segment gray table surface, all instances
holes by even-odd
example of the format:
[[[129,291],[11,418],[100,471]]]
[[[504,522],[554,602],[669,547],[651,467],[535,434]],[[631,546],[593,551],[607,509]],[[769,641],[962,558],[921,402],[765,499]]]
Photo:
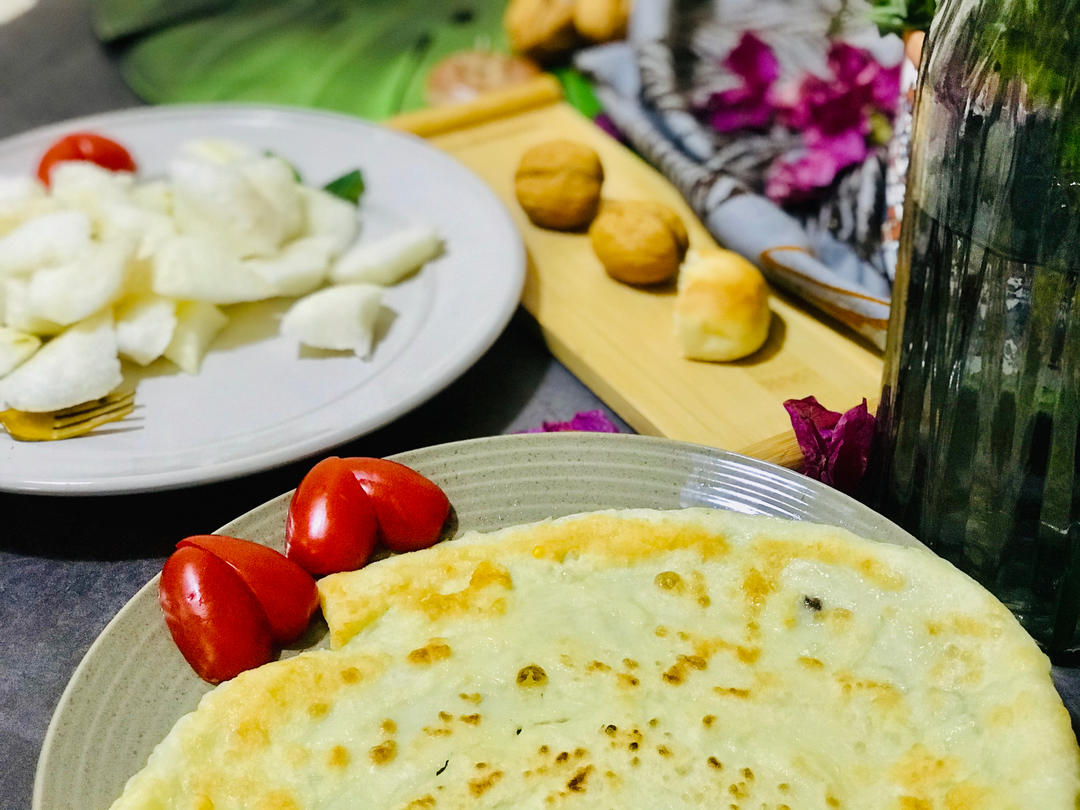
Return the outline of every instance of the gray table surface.
[[[305,461],[240,479],[186,490],[128,496],[69,498],[0,494],[0,750],[0,810],[29,809],[37,757],[54,706],[81,657],[112,616],[159,568],[179,536],[209,531],[294,486],[310,463]],[[534,426],[547,419],[566,419],[576,411],[603,408],[625,432],[629,429],[549,353],[531,317],[520,311],[497,342],[467,373],[437,396],[387,427],[336,449],[339,454],[380,456],[447,441],[512,432]],[[141,103],[124,84],[110,55],[98,45],[91,32],[88,0],[42,0],[32,11],[0,28],[0,138],[37,126]],[[1080,702],[1080,681],[1075,670],[1058,669],[1054,677],[1075,719]]]

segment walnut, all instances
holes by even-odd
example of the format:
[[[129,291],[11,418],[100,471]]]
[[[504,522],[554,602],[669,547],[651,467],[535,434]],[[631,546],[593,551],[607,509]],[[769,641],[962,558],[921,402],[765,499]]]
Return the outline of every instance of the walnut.
[[[567,140],[554,140],[534,146],[525,152],[515,175],[515,190],[518,201],[532,222],[538,226],[563,230],[571,230],[587,226],[595,216],[599,205],[603,171],[599,158],[593,150],[582,144]]]
[[[563,54],[577,44],[577,34],[574,27],[574,0],[510,0],[504,15],[503,22],[512,50],[538,60],[548,60]]]
[[[574,27],[581,36],[594,42],[606,42],[624,37],[629,15],[629,0],[576,0],[573,11],[573,19]]]
[[[589,231],[594,251],[609,275],[617,280],[632,284],[653,284],[669,280],[675,276],[688,248],[689,240],[685,226],[677,214],[666,206],[649,201],[607,203],[596,218]]]

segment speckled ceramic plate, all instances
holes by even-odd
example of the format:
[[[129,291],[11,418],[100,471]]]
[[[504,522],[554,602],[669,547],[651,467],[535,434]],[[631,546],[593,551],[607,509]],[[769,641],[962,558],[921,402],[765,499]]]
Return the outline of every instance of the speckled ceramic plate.
[[[387,289],[383,301],[388,317],[369,359],[347,353],[309,352],[276,332],[289,298],[227,307],[231,320],[214,342],[197,375],[183,374],[164,358],[143,369],[125,366],[126,381],[136,384],[136,411],[124,420],[77,439],[55,442],[17,442],[0,432],[0,490],[57,494],[112,494],[187,486],[235,477],[302,459],[381,427],[435,395],[465,371],[493,344],[518,306],[525,273],[524,250],[518,230],[500,200],[486,184],[455,159],[411,135],[340,114],[257,105],[220,104],[136,108],[51,125],[0,142],[0,174],[30,175],[47,146],[62,134],[89,129],[114,138],[130,149],[143,177],[159,176],[186,141],[210,137],[238,141],[288,158],[312,186],[357,167],[364,171],[365,187],[359,210],[361,234],[373,238],[415,222],[432,226],[443,236],[445,251],[410,278]]]
[[[919,545],[914,538],[858,502],[792,471],[734,454],[670,440],[629,435],[562,433],[503,436],[442,445],[401,454],[394,458],[425,473],[445,489],[453,505],[458,532],[471,529],[486,530],[600,508],[669,508],[703,506],[839,525],[867,538],[904,545]],[[195,676],[170,640],[156,601],[157,577],[137,593],[103,631],[76,670],[54,713],[38,764],[32,810],[105,810],[120,793],[127,779],[142,767],[151,750],[181,715],[191,710],[210,687]],[[228,524],[219,531],[281,547],[289,494],[281,495]],[[325,625],[319,620],[297,648],[325,645]]]

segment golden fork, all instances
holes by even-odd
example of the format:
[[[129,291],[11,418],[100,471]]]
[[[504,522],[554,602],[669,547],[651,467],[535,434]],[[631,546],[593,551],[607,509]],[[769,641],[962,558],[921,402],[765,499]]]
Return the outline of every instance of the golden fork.
[[[13,438],[24,441],[42,441],[66,439],[82,435],[103,424],[123,418],[134,409],[134,390],[117,390],[101,398],[57,411],[36,413],[13,410],[0,411],[0,423]]]

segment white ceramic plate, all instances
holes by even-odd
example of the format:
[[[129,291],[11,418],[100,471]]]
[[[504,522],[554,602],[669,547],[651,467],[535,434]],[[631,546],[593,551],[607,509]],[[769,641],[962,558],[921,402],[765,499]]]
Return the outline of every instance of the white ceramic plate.
[[[71,441],[19,444],[0,432],[0,490],[61,494],[118,493],[170,488],[225,479],[287,463],[344,442],[382,426],[433,396],[470,367],[500,335],[519,301],[524,278],[524,250],[516,228],[496,195],[468,169],[418,139],[342,115],[263,106],[210,105],[143,108],[63,122],[0,142],[0,174],[32,174],[43,151],[57,137],[76,130],[94,130],[120,141],[130,149],[144,177],[161,173],[182,142],[203,136],[236,139],[279,154],[298,167],[306,182],[316,186],[359,166],[367,183],[360,210],[363,233],[375,235],[411,221],[434,225],[445,238],[446,251],[412,278],[388,290],[384,302],[395,314],[369,360],[341,354],[302,355],[296,342],[277,336],[277,321],[289,299],[231,308],[234,318],[215,343],[197,376],[184,375],[163,359],[138,376],[136,412],[125,421]]]
[[[916,539],[861,504],[829,487],[777,466],[719,450],[632,434],[562,434],[504,436],[454,443],[404,453],[394,458],[425,473],[443,487],[452,502],[458,530],[488,530],[561,515],[604,508],[708,506],[843,526],[866,538],[903,545],[918,545]],[[210,687],[193,674],[171,641],[157,606],[157,577],[135,595],[102,632],[79,665],[56,708],[41,751],[32,810],[68,810],[77,796],[82,810],[105,810],[120,793],[127,779],[143,766],[152,748]],[[219,531],[281,547],[289,493],[256,508]],[[320,620],[298,646],[322,646],[326,628]]]

